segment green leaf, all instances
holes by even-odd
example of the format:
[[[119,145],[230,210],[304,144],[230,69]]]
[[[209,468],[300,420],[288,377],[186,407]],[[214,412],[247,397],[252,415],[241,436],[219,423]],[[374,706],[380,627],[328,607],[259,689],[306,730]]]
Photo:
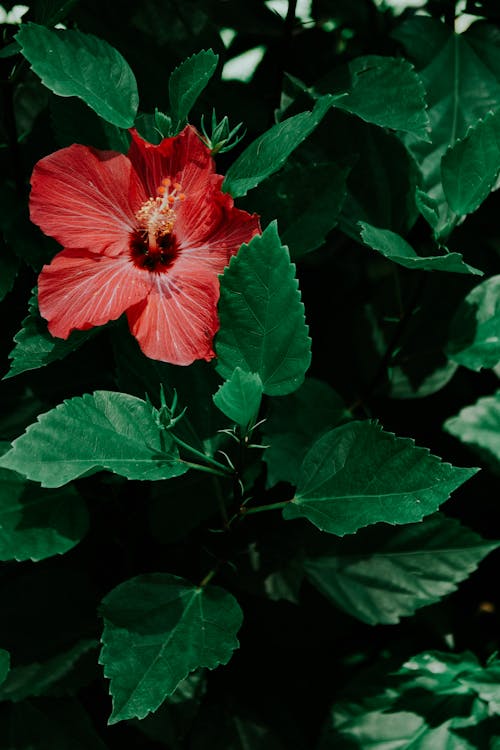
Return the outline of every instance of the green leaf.
[[[76,478],[103,470],[108,470],[130,479],[165,479],[183,474],[188,468],[179,458],[177,449],[168,435],[164,438],[157,425],[151,408],[146,402],[127,394],[104,391],[97,391],[92,395],[88,394],[67,400],[52,410],[38,417],[38,421],[27,429],[26,433],[14,441],[12,449],[0,459],[0,467],[13,469],[29,479],[41,482],[43,487],[59,487]]]
[[[445,153],[441,162],[441,171],[443,188],[450,207],[459,215],[469,214],[477,209],[490,193],[494,186],[500,171],[500,113],[494,114],[490,112],[474,126],[470,128],[464,138],[455,142]]]
[[[376,228],[364,222],[358,222],[361,229],[361,238],[366,245],[380,252],[383,256],[404,267],[411,269],[431,271],[440,271],[481,275],[483,272],[465,263],[461,254],[456,252],[451,252],[445,255],[420,257],[413,249],[401,236],[387,229]]]
[[[290,261],[288,249],[282,246],[277,232],[276,223],[272,223],[261,235],[254,237],[248,245],[243,245],[221,277],[219,310],[220,328],[215,343],[218,358],[217,369],[225,379],[229,379],[237,366],[248,373],[255,373],[260,376],[265,395],[285,395],[299,387],[310,364],[310,341],[304,317],[304,310],[295,276],[295,267]]]
[[[325,432],[351,417],[339,395],[324,382],[308,377],[299,389],[288,396],[272,399],[269,416],[263,426],[264,442],[270,444],[264,455],[264,460],[267,465],[267,474],[268,486],[272,486],[281,480],[296,485],[301,463],[310,446]]]
[[[57,554],[63,554],[80,542],[87,532],[89,522],[87,510],[84,501],[73,487],[53,491],[41,489],[38,485],[26,482],[19,474],[0,468],[0,561],[15,560],[19,561],[28,560],[38,561]]]
[[[260,406],[263,391],[261,379],[258,374],[246,372],[237,366],[228,381],[222,384],[213,398],[215,405],[232,421],[244,428],[256,419]]]
[[[472,687],[462,683],[463,673],[481,675],[483,671],[474,655],[468,652],[459,654],[428,651],[417,655],[405,663],[396,673],[374,675],[358,673],[356,695],[351,690],[344,700],[337,701],[332,708],[331,715],[318,750],[362,749],[369,747],[375,750],[388,750],[394,748],[421,750],[440,748],[448,750],[474,750],[480,747],[491,747],[488,735],[482,737],[479,744],[467,742],[467,730],[481,725],[489,715],[489,707]]]
[[[0,685],[4,685],[3,684],[8,675],[10,667],[10,656],[9,652],[3,649],[0,649]]]
[[[41,317],[38,311],[37,292],[35,287],[30,300],[28,316],[23,320],[21,329],[14,337],[15,346],[9,356],[12,361],[10,368],[4,379],[8,379],[28,370],[37,369],[53,362],[64,358],[69,354],[76,350],[95,334],[98,329],[91,329],[87,331],[73,331],[67,340],[53,337],[48,331],[47,324]]]
[[[282,241],[289,246],[292,258],[297,259],[321,246],[324,242],[327,235],[337,224],[338,216],[346,196],[346,180],[349,169],[341,168],[333,162],[308,165],[306,170],[302,165],[295,165],[264,182],[252,195],[248,202],[249,209],[258,212],[264,224],[277,218]]]
[[[51,693],[59,681],[63,680],[72,670],[81,657],[98,645],[94,640],[85,639],[77,643],[71,648],[44,662],[37,662],[27,665],[17,666],[12,668],[6,680],[0,687],[0,701],[8,700],[13,702],[17,702],[29,697],[33,697]]]
[[[57,95],[66,97],[75,96],[79,97],[100,116],[109,122],[122,128],[132,127],[138,107],[138,96],[136,80],[129,66],[120,53],[106,42],[94,36],[73,30],[50,29],[33,23],[23,24],[15,37],[22,49],[22,53],[45,85]]]
[[[168,87],[172,120],[177,123],[176,132],[180,130],[185,123],[192,108],[200,95],[205,88],[215,72],[219,58],[212,49],[202,50],[183,61],[170,75]]]
[[[309,550],[303,566],[312,584],[332,602],[353,616],[369,624],[398,622],[401,617],[411,615],[419,608],[435,602],[456,589],[457,583],[465,579],[475,570],[482,559],[499,546],[500,542],[486,541],[473,531],[438,513],[418,523],[393,529],[381,525],[359,531],[356,535],[338,541],[331,537],[323,538]]]
[[[456,468],[432,455],[428,449],[417,447],[412,439],[398,437],[384,430],[375,422],[351,422],[326,433],[311,447],[301,466],[295,497],[284,507],[283,514],[286,520],[305,517],[320,529],[341,536],[352,533],[365,526],[379,522],[402,524],[415,522],[436,511],[455,489],[476,473],[478,469]]]
[[[349,71],[351,75],[351,90],[334,105],[356,115],[367,122],[402,132],[410,133],[421,140],[428,141],[429,118],[426,111],[425,92],[423,85],[412,64],[403,59],[372,55],[354,59],[349,65]],[[324,78],[321,90],[324,90]]]
[[[214,668],[229,661],[233,651],[239,645],[236,636],[242,622],[242,613],[234,597],[219,587],[210,586],[200,588],[181,578],[167,574],[149,574],[134,578],[121,584],[104,598],[101,611],[104,621],[100,662],[104,667],[104,675],[111,680],[110,691],[113,698],[113,710],[109,723],[135,717],[140,718],[157,709],[166,697],[172,694],[182,680],[192,671],[200,667]]]
[[[446,348],[447,355],[455,362],[476,371],[482,368],[494,368],[500,361],[500,275],[490,278],[478,285],[467,295],[457,311],[451,323],[448,344]]]
[[[321,121],[338,97],[329,94],[319,98],[311,112],[303,112],[288,118],[275,125],[250,144],[232,165],[227,172],[223,185],[223,189],[234,197],[243,196],[262,181],[277,171],[286,161],[289,156],[313,131]]]
[[[500,461],[500,389],[492,396],[481,398],[475,404],[463,408],[458,415],[447,420],[444,425],[444,430],[456,437],[462,442],[486,451],[496,461]]]

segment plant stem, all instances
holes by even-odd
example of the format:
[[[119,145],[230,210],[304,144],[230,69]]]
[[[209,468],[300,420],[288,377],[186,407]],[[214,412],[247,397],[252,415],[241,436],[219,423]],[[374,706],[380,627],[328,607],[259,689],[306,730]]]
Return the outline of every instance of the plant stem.
[[[172,433],[170,433],[174,441],[178,446],[183,448],[218,470],[219,475],[226,476],[232,476],[233,472],[229,468],[202,452],[189,445]],[[195,464],[192,465],[202,468]],[[207,470],[206,466],[204,470]],[[184,463],[189,463],[185,461]]]
[[[285,507],[291,500],[287,500],[271,504],[258,506],[247,509],[244,509],[244,516],[261,512],[269,511],[277,509],[281,509]]]

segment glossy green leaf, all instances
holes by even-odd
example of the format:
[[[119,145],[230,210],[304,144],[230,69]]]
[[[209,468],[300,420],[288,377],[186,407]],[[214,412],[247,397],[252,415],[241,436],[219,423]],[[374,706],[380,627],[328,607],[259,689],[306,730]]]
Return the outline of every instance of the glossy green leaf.
[[[276,172],[286,161],[289,156],[313,131],[321,121],[333,104],[339,97],[326,95],[318,99],[312,111],[298,114],[288,118],[275,125],[249,145],[231,166],[227,172],[223,185],[223,189],[234,197],[243,196],[265,179]]]
[[[17,666],[12,668],[5,681],[0,687],[0,701],[8,700],[13,702],[17,702],[29,697],[33,697],[52,693],[57,686],[57,683],[64,679],[72,670],[81,657],[97,646],[96,641],[86,639],[79,642],[66,651],[43,662],[37,662],[26,665]]]
[[[73,487],[68,487],[61,490],[44,490],[35,484],[26,482],[19,474],[0,468],[0,560],[29,560],[38,561],[57,554],[64,554],[80,542],[87,532],[89,522],[87,510],[84,501]]]
[[[496,391],[495,395],[481,398],[474,404],[463,408],[458,415],[447,420],[444,425],[444,429],[464,443],[476,447],[485,451],[497,461],[500,461],[500,391]]]
[[[348,66],[351,77],[351,88],[347,95],[338,100],[335,106],[354,114],[368,122],[397,131],[409,133],[428,142],[429,118],[426,111],[425,89],[412,64],[402,58],[394,58],[372,55],[354,59]]]
[[[214,586],[200,588],[181,578],[167,574],[150,574],[134,578],[121,584],[104,598],[101,609],[104,625],[100,663],[104,665],[104,674],[111,680],[110,691],[113,698],[113,710],[110,723],[133,717],[142,718],[156,709],[190,672],[200,667],[214,668],[229,661],[238,644],[236,636],[242,622],[242,613],[234,597],[222,589]]]
[[[448,498],[453,491],[476,473],[478,469],[456,468],[429,453],[428,449],[417,447],[412,439],[398,437],[384,430],[375,422],[365,421],[346,424],[323,435],[311,448],[304,459],[299,473],[296,494],[283,510],[284,519],[305,517],[320,529],[341,536],[355,532],[362,527],[382,521],[394,525],[415,522],[436,511]]]
[[[10,653],[3,649],[0,649],[0,686],[3,684],[8,675],[10,667]]]
[[[272,486],[281,480],[296,484],[301,463],[308,449],[323,433],[335,427],[342,421],[350,419],[350,414],[346,409],[340,396],[327,384],[314,378],[307,378],[300,388],[292,394],[271,400],[269,415],[262,428],[264,433],[263,441],[269,446],[262,457],[267,465],[267,475],[268,485]]]
[[[33,370],[64,358],[69,354],[77,349],[96,333],[97,328],[86,331],[73,331],[67,340],[53,337],[48,331],[47,324],[41,317],[38,311],[37,292],[35,288],[29,303],[29,315],[23,320],[21,328],[14,338],[15,345],[9,356],[12,361],[5,379],[15,376],[28,370]]]
[[[432,271],[440,271],[481,275],[483,272],[465,263],[461,254],[456,252],[452,252],[442,255],[422,257],[418,255],[410,245],[399,235],[387,229],[378,228],[364,222],[360,222],[361,236],[364,243],[381,253],[385,257],[402,266],[410,269]]]
[[[312,584],[332,602],[353,616],[369,624],[398,622],[401,617],[411,615],[417,609],[437,601],[457,588],[457,583],[465,579],[473,572],[484,557],[499,546],[500,542],[487,541],[453,519],[436,514],[420,522],[395,529],[381,525],[359,531],[356,535],[340,540],[328,537],[309,550],[304,566],[307,575]]]
[[[339,214],[346,196],[346,180],[349,169],[338,166],[335,162],[309,164],[306,170],[301,166],[295,165],[266,180],[248,199],[248,208],[260,214],[263,225],[277,218],[282,241],[289,246],[292,259],[297,259],[321,246],[324,242],[327,235],[337,224]]]
[[[157,426],[152,409],[146,402],[127,394],[104,391],[97,391],[92,395],[88,394],[67,400],[52,410],[38,417],[38,421],[27,429],[26,433],[13,442],[12,449],[0,459],[0,467],[13,469],[29,479],[41,482],[43,487],[59,487],[76,478],[103,470],[107,470],[132,479],[165,479],[183,474],[188,468],[179,458],[177,450],[170,436],[164,437]]]
[[[476,750],[480,747],[491,747],[488,735],[482,737],[479,744],[467,741],[468,729],[481,726],[490,714],[488,703],[480,698],[476,690],[461,681],[462,674],[471,672],[479,677],[483,671],[476,657],[470,651],[460,654],[429,651],[417,655],[406,662],[396,673],[369,675],[366,683],[364,673],[358,675],[358,693],[335,703],[318,750],[361,750],[369,746],[375,750],[392,750],[396,748],[418,750],[441,748],[448,750]]]
[[[17,42],[21,45],[22,53],[45,85],[57,95],[66,97],[75,96],[79,97],[100,116],[118,127],[127,128],[133,125],[138,105],[138,96],[136,80],[129,66],[120,53],[106,42],[94,36],[74,30],[51,29],[32,23],[22,25],[16,37]]]
[[[282,245],[274,222],[259,236],[254,237],[248,245],[243,245],[221,277],[219,310],[220,330],[216,337],[215,345],[218,358],[217,369],[225,379],[229,379],[236,368],[240,367],[245,372],[258,374],[262,382],[264,393],[270,395],[285,395],[295,390],[302,382],[310,363],[310,341],[304,317],[304,310],[295,276],[295,267],[290,261],[288,249]]]
[[[447,150],[442,159],[441,166],[442,181],[445,195],[452,210],[461,215],[469,214],[477,209],[490,193],[494,186],[500,171],[500,114],[489,113],[474,126],[470,128],[464,138],[458,140]]]
[[[258,374],[249,373],[237,367],[232,374],[230,379],[223,383],[213,398],[215,404],[229,419],[242,427],[248,426],[250,422],[255,421],[259,410],[263,391],[261,379]]]
[[[176,131],[180,130],[185,123],[192,108],[212,77],[217,67],[218,57],[212,49],[202,50],[183,61],[170,75],[168,87],[172,120],[177,123]]]
[[[465,298],[463,302],[459,307],[451,323],[448,344],[446,350],[447,355],[455,362],[476,371],[482,368],[494,368],[500,361],[500,276],[493,276],[475,287]]]

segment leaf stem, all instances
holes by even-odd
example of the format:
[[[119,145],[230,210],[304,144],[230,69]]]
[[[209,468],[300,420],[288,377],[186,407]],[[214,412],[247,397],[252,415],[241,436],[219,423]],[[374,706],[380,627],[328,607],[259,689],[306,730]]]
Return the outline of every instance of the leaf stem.
[[[174,441],[178,446],[183,448],[218,470],[219,475],[226,476],[232,476],[233,472],[227,467],[209,456],[186,443],[174,434],[170,433]],[[201,469],[200,465],[192,464],[197,467]],[[208,470],[206,466],[204,470]],[[185,461],[184,463],[189,463]]]
[[[291,500],[285,500],[287,501],[282,501],[271,504],[252,507],[252,508],[248,508],[241,509],[244,511],[243,514],[245,516],[252,514],[284,508]]]

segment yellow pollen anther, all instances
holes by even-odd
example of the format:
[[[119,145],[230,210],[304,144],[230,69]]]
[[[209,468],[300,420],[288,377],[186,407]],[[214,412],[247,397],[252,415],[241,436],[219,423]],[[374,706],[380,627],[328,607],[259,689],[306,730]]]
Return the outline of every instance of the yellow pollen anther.
[[[165,191],[166,188],[164,186],[160,186],[157,191],[160,196],[164,195]]]
[[[174,186],[175,190],[181,190],[181,186],[180,183],[176,182],[175,181]]]
[[[162,185],[166,187],[169,187],[171,183],[171,182],[170,178],[166,178],[162,179]]]
[[[180,193],[182,194],[178,194],[180,195],[178,196],[180,201],[186,200],[185,199],[186,197],[184,193]]]
[[[173,195],[169,195],[168,197],[168,201],[171,205],[172,204],[175,202],[175,196]]]

